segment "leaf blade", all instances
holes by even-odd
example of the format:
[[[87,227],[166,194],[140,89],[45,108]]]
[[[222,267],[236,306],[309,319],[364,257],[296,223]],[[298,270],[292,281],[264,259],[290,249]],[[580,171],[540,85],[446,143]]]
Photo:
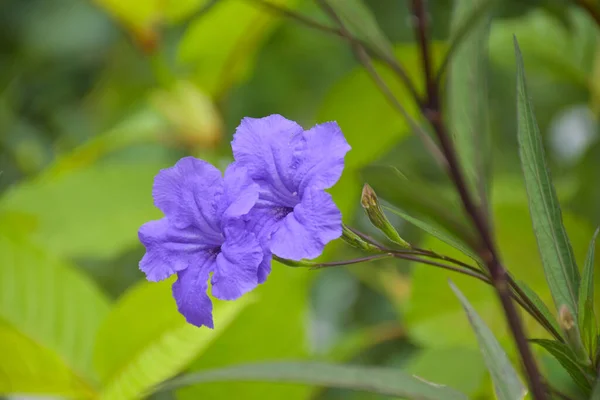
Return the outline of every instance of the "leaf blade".
[[[564,344],[551,340],[545,339],[533,339],[531,342],[539,345],[548,351],[563,367],[569,374],[578,386],[587,392],[589,392],[591,388],[590,383],[590,376],[585,370],[576,360],[576,356],[568,346]]]
[[[510,362],[506,354],[491,331],[479,316],[459,289],[450,281],[450,286],[461,303],[476,334],[483,357],[489,371],[490,371],[494,385],[496,394],[499,400],[510,400],[521,399],[526,395],[527,391]]]
[[[352,389],[371,392],[391,396],[397,396],[425,400],[464,400],[465,396],[449,388],[427,382],[417,377],[409,375],[395,369],[375,368],[307,362],[275,362],[271,363],[257,363],[204,371],[175,378],[157,389],[164,390],[197,383],[220,381],[230,381],[239,380],[301,383],[322,386]]]
[[[491,9],[489,0],[460,0],[455,3],[451,23],[451,34],[455,41],[462,40],[453,46],[457,47],[449,62],[448,91],[448,120],[469,187],[481,205],[487,209],[488,183],[491,155],[490,132],[488,112],[489,106],[487,75],[489,62],[487,45],[491,27]],[[468,33],[464,33],[464,29],[469,29]],[[472,26],[463,26],[469,23]],[[475,14],[476,20],[471,14]]]
[[[6,232],[0,232],[0,307],[0,317],[20,333],[37,344],[52,351],[77,375],[88,382],[93,380],[92,355],[93,340],[102,320],[109,310],[109,301],[93,282],[71,265],[47,253],[18,233],[19,227],[12,227],[8,215],[0,216],[0,223],[4,227],[9,226]]]
[[[181,370],[216,338],[250,301],[251,297],[247,296],[234,302],[221,303],[215,304],[214,316],[217,323],[217,330],[200,329],[187,323],[178,312],[171,294],[170,281],[151,283],[143,281],[125,294],[113,308],[100,330],[95,348],[94,361],[104,387],[99,398],[113,400],[138,398],[150,387],[174,375]]]
[[[480,257],[465,243],[440,227],[435,226],[433,223],[429,223],[413,217],[410,215],[394,207],[383,206],[385,209],[399,216],[411,224],[460,251],[467,256],[479,263],[482,263]]]
[[[95,395],[94,390],[65,364],[55,352],[36,343],[10,326],[0,321],[0,353],[3,357],[0,361],[0,395],[23,394],[49,395],[62,396],[66,398],[92,399]],[[52,370],[52,374],[47,373]]]
[[[515,51],[517,63],[517,103],[519,152],[526,185],[532,222],[546,277],[557,309],[565,305],[574,316],[578,316],[577,303],[579,280],[579,274],[571,245],[562,221],[562,214],[555,190],[545,158],[541,136],[527,92],[523,60],[515,38]]]
[[[594,342],[597,335],[596,328],[596,317],[594,311],[594,306],[593,302],[594,296],[594,268],[595,246],[597,237],[600,232],[600,227],[595,232],[591,240],[584,265],[579,291],[578,308],[579,313],[578,318],[578,322],[582,337],[582,341],[591,355],[595,350]]]

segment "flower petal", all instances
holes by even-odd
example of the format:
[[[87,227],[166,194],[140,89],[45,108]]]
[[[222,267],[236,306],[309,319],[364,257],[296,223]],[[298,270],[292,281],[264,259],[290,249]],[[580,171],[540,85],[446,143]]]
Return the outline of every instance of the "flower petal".
[[[303,146],[298,146],[298,150],[295,154],[296,163],[298,166],[294,179],[297,190],[301,195],[308,187],[319,189],[326,189],[331,187],[338,181],[342,174],[344,166],[344,158],[346,154],[351,148],[344,137],[342,131],[336,122],[328,122],[314,126],[303,134]]]
[[[202,243],[202,233],[194,227],[188,227],[184,229],[177,229],[170,225],[166,217],[163,219],[146,223],[139,230],[138,235],[141,242],[146,248],[146,252],[139,264],[140,269],[144,272],[149,281],[159,281],[167,278],[173,274],[187,268],[191,260],[196,257],[198,252],[202,251],[210,247],[215,247],[212,244]]]
[[[258,284],[261,284],[265,282],[271,271],[272,252],[263,247],[263,258],[259,266],[258,265],[257,276]]]
[[[250,118],[244,118],[236,130],[232,144],[233,154],[237,163],[248,169],[251,178],[261,186],[268,188],[268,192],[276,197],[282,202],[292,206],[296,204],[293,194],[296,190],[293,178],[295,171],[293,155],[298,142],[302,140],[303,127],[279,115],[272,115],[260,119]]]
[[[258,283],[258,267],[263,258],[263,251],[256,236],[251,232],[247,231],[243,222],[239,221],[238,223],[232,223],[225,227],[225,235],[226,239],[221,248],[221,252],[217,257],[215,270],[211,280],[212,286],[212,294],[217,298],[224,300],[234,300],[256,287]]]
[[[153,196],[155,204],[176,227],[185,227],[193,224],[209,233],[213,231],[218,231],[218,217],[216,211],[217,200],[223,190],[222,176],[220,171],[207,162],[191,157],[186,157],[179,160],[173,167],[161,170],[156,177],[153,186]]]
[[[208,280],[210,271],[214,270],[215,262],[215,255],[204,251],[200,256],[196,258],[194,266],[178,273],[178,279],[172,286],[173,295],[176,301],[179,312],[184,316],[189,323],[199,327],[204,326],[212,329],[214,327],[212,315],[212,303],[206,292],[208,287]]]
[[[300,204],[295,207],[293,212],[280,221],[272,236],[271,249],[273,253],[280,257],[293,260],[312,259],[319,256],[328,242],[341,236],[342,232],[342,215],[333,201],[331,195],[321,190],[309,188],[304,194]]]
[[[233,218],[242,216],[248,213],[257,202],[259,194],[259,186],[251,180],[247,169],[233,162],[226,170],[224,178],[224,193],[221,202],[221,206],[225,207],[224,214],[224,218]]]

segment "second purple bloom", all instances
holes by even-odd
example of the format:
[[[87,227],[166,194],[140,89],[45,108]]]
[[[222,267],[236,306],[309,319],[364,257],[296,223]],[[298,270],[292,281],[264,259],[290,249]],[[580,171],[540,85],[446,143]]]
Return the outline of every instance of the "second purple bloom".
[[[264,281],[270,270],[270,253],[290,260],[311,259],[319,256],[328,242],[341,236],[342,232],[341,214],[330,195],[323,190],[333,186],[340,179],[344,166],[344,158],[350,147],[336,122],[323,123],[305,131],[300,125],[279,115],[272,115],[261,119],[244,118],[237,130],[232,143],[233,154],[237,164],[247,169],[251,178],[260,188],[258,201],[247,216],[261,240],[265,250],[265,258],[259,270],[259,282]]]

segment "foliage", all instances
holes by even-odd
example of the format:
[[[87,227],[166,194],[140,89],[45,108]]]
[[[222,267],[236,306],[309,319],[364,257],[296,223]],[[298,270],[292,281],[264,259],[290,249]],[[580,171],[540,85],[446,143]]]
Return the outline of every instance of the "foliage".
[[[584,1],[452,0],[427,3],[432,23],[425,27],[410,2],[269,0],[36,1],[7,0],[0,5],[0,44],[8,62],[0,64],[0,292],[0,395],[28,394],[82,399],[189,398],[299,399],[377,399],[393,397],[421,399],[522,399],[528,376],[517,367],[523,354],[516,349],[497,296],[502,283],[513,300],[545,382],[571,399],[599,398],[598,282],[596,248],[600,214],[598,120],[600,105],[597,9],[576,6]],[[335,119],[351,146],[341,180],[329,190],[361,247],[338,239],[307,270],[283,259],[273,262],[271,277],[251,293],[233,302],[215,301],[216,330],[193,328],[176,310],[169,282],[147,283],[136,266],[144,252],[136,234],[141,223],[162,217],[151,200],[153,176],[185,155],[195,155],[223,168],[231,161],[229,142],[242,116],[258,117],[278,112],[308,126]],[[366,181],[374,189],[377,212],[385,212],[386,238],[360,210],[360,190]],[[438,120],[445,129],[465,186],[448,169],[447,149],[440,145]],[[496,260],[476,223],[481,216],[499,255]],[[498,283],[492,262],[506,266],[508,280]],[[415,30],[428,28],[428,57]],[[457,187],[474,199],[475,216]],[[446,156],[442,162],[433,160],[432,145]]]

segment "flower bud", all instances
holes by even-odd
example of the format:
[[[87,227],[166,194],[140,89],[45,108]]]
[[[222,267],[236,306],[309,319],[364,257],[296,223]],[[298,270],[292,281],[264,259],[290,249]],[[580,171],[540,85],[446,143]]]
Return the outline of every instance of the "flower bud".
[[[361,205],[365,210],[372,224],[379,229],[392,241],[403,247],[408,248],[412,247],[409,243],[402,239],[396,230],[391,224],[383,212],[376,194],[372,188],[366,183],[363,188],[361,199]]]
[[[361,250],[368,251],[378,251],[377,247],[369,243],[363,239],[344,224],[342,226],[342,239],[351,246]]]

